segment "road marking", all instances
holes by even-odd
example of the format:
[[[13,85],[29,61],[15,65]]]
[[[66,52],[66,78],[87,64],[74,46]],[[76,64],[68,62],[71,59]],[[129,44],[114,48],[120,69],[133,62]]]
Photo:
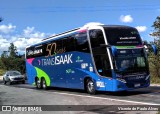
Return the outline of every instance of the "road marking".
[[[54,93],[64,95],[74,96],[83,97],[91,98],[100,99],[114,101],[122,102],[133,103],[143,105],[160,105],[160,104],[153,103],[141,102],[136,101],[124,100],[109,98],[104,97],[106,98],[103,97],[99,97],[86,95],[81,95],[66,93],[61,93],[63,92],[59,93],[61,92],[46,91],[41,91],[36,89],[22,88],[23,89],[27,89],[35,91],[35,90],[40,92],[51,93],[51,92]],[[12,87],[14,87],[13,85]],[[15,88],[17,88],[16,86]]]
[[[113,101],[126,102],[131,103],[135,103],[145,105],[160,105],[160,104],[153,103],[141,102],[136,101],[124,100],[117,99],[109,98],[104,97],[106,98],[102,97],[91,96],[85,95],[79,95],[67,93],[65,93],[53,92],[53,93],[65,95],[74,96],[85,97],[92,98],[101,99]]]

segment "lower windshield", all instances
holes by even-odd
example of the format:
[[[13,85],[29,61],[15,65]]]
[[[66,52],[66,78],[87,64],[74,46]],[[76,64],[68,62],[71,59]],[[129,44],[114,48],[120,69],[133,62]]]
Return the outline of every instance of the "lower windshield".
[[[144,55],[143,49],[121,49],[121,50],[119,49],[117,54],[118,54],[116,58],[115,56],[115,68],[117,72],[124,73],[133,73],[144,72],[148,72],[148,67],[146,59]]]

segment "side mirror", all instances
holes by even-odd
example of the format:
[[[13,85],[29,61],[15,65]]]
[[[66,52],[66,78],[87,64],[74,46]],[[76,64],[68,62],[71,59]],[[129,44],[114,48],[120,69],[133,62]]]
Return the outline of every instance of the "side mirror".
[[[144,45],[144,47],[147,53],[149,53],[151,51],[155,54],[153,55],[157,55],[158,51],[157,47],[155,46],[157,45],[152,44],[154,45],[148,44],[146,45]]]
[[[112,55],[115,57],[117,56],[117,48],[115,46],[111,46]]]

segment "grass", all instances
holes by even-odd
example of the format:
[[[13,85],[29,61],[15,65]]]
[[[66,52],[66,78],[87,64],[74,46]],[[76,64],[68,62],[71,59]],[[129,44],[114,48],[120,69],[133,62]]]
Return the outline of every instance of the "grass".
[[[160,78],[159,77],[151,76],[151,83],[154,84],[160,84]]]
[[[151,84],[160,84],[160,77],[157,75],[156,74],[154,71],[155,70],[150,69],[151,80]]]

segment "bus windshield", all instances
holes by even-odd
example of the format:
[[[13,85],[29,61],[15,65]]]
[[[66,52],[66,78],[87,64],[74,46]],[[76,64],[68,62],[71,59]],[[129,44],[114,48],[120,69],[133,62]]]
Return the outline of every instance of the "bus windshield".
[[[117,52],[117,57],[113,58],[115,59],[115,68],[117,72],[124,73],[137,73],[148,72],[148,66],[146,58],[144,55],[143,49],[118,49]]]
[[[133,46],[142,45],[142,42],[140,36],[138,32],[135,28],[129,27],[118,27],[114,26],[116,27],[104,27],[105,32],[108,44],[110,45],[121,46]]]

